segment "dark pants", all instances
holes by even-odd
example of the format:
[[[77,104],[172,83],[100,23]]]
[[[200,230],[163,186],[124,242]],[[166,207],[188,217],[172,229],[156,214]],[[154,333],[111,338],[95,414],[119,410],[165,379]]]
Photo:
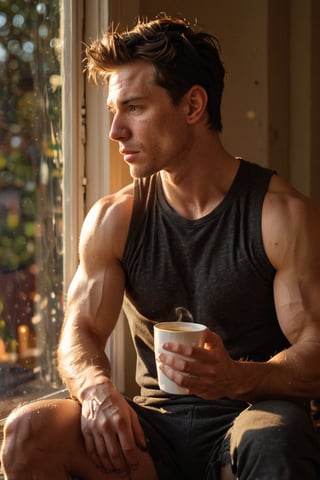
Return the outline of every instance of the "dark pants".
[[[152,409],[135,406],[149,443],[149,450],[155,462],[160,480],[219,480],[221,464],[231,464],[235,476],[240,480],[313,480],[320,479],[320,446],[310,416],[302,407],[288,401],[263,401],[250,406],[244,403],[223,399],[208,403],[198,403],[195,397],[195,404],[165,406],[165,409]]]

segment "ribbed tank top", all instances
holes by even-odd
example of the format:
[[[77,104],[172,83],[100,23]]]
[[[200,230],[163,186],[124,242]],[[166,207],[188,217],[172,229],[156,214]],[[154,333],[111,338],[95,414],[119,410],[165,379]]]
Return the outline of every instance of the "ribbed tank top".
[[[122,264],[126,277],[126,289],[123,308],[128,320],[137,355],[136,379],[141,391],[141,396],[135,399],[140,403],[150,405],[164,403],[172,396],[160,391],[158,387],[153,347],[153,327],[156,322],[176,320],[176,307],[181,306],[187,308],[193,316],[195,322],[202,323],[221,336],[225,346],[232,358],[259,361],[266,361],[277,352],[288,346],[288,342],[282,333],[277,320],[273,297],[273,283],[275,272],[265,253],[262,236],[261,219],[263,201],[273,172],[266,168],[241,160],[237,174],[227,194],[215,209],[200,219],[192,220],[180,217],[167,202],[162,189],[160,174],[155,174],[147,178],[134,180],[134,205]]]

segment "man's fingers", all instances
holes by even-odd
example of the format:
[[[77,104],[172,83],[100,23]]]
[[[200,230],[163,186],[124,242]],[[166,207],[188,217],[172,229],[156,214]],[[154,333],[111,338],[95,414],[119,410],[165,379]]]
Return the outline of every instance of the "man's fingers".
[[[89,456],[97,467],[101,467],[102,465],[101,460],[100,460],[95,446],[95,442],[93,436],[89,433],[83,435],[84,437],[85,447],[87,452]]]
[[[135,443],[141,450],[146,451],[147,449],[147,444],[144,432],[137,415],[135,411],[133,409],[129,409],[131,410],[129,411],[131,419],[133,432]]]

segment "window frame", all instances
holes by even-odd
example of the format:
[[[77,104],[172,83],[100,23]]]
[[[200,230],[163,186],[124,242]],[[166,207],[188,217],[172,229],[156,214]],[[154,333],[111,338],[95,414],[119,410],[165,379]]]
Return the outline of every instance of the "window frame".
[[[102,34],[107,28],[109,21],[109,0],[85,0],[73,1],[63,0],[63,30],[64,46],[71,45],[71,48],[64,48],[63,66],[64,90],[63,106],[68,104],[68,108],[63,108],[63,125],[64,185],[64,292],[66,296],[69,285],[78,264],[78,241],[82,223],[87,212],[96,201],[110,192],[110,145],[108,137],[110,122],[110,115],[105,107],[107,100],[107,89],[88,82],[83,67],[83,59],[84,45]],[[119,390],[123,392],[125,388],[124,356],[125,342],[124,318],[121,311],[118,323],[106,346],[106,352],[111,362],[113,374],[113,381]]]
[[[78,263],[77,244],[80,230],[84,215],[84,211],[83,176],[85,161],[85,145],[83,139],[83,128],[81,124],[81,100],[84,96],[84,79],[81,70],[81,55],[80,50],[83,34],[83,21],[84,10],[83,0],[74,1],[62,0],[62,13],[61,23],[63,44],[61,72],[63,80],[62,97],[62,153],[64,161],[63,186],[63,207],[64,213],[63,217],[64,245],[64,275],[63,282],[65,295]]]

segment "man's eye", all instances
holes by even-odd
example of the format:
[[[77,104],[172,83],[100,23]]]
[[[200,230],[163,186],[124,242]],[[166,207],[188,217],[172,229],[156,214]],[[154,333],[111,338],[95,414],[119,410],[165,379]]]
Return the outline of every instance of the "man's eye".
[[[138,110],[139,108],[139,106],[137,105],[129,105],[129,111],[134,112]]]

